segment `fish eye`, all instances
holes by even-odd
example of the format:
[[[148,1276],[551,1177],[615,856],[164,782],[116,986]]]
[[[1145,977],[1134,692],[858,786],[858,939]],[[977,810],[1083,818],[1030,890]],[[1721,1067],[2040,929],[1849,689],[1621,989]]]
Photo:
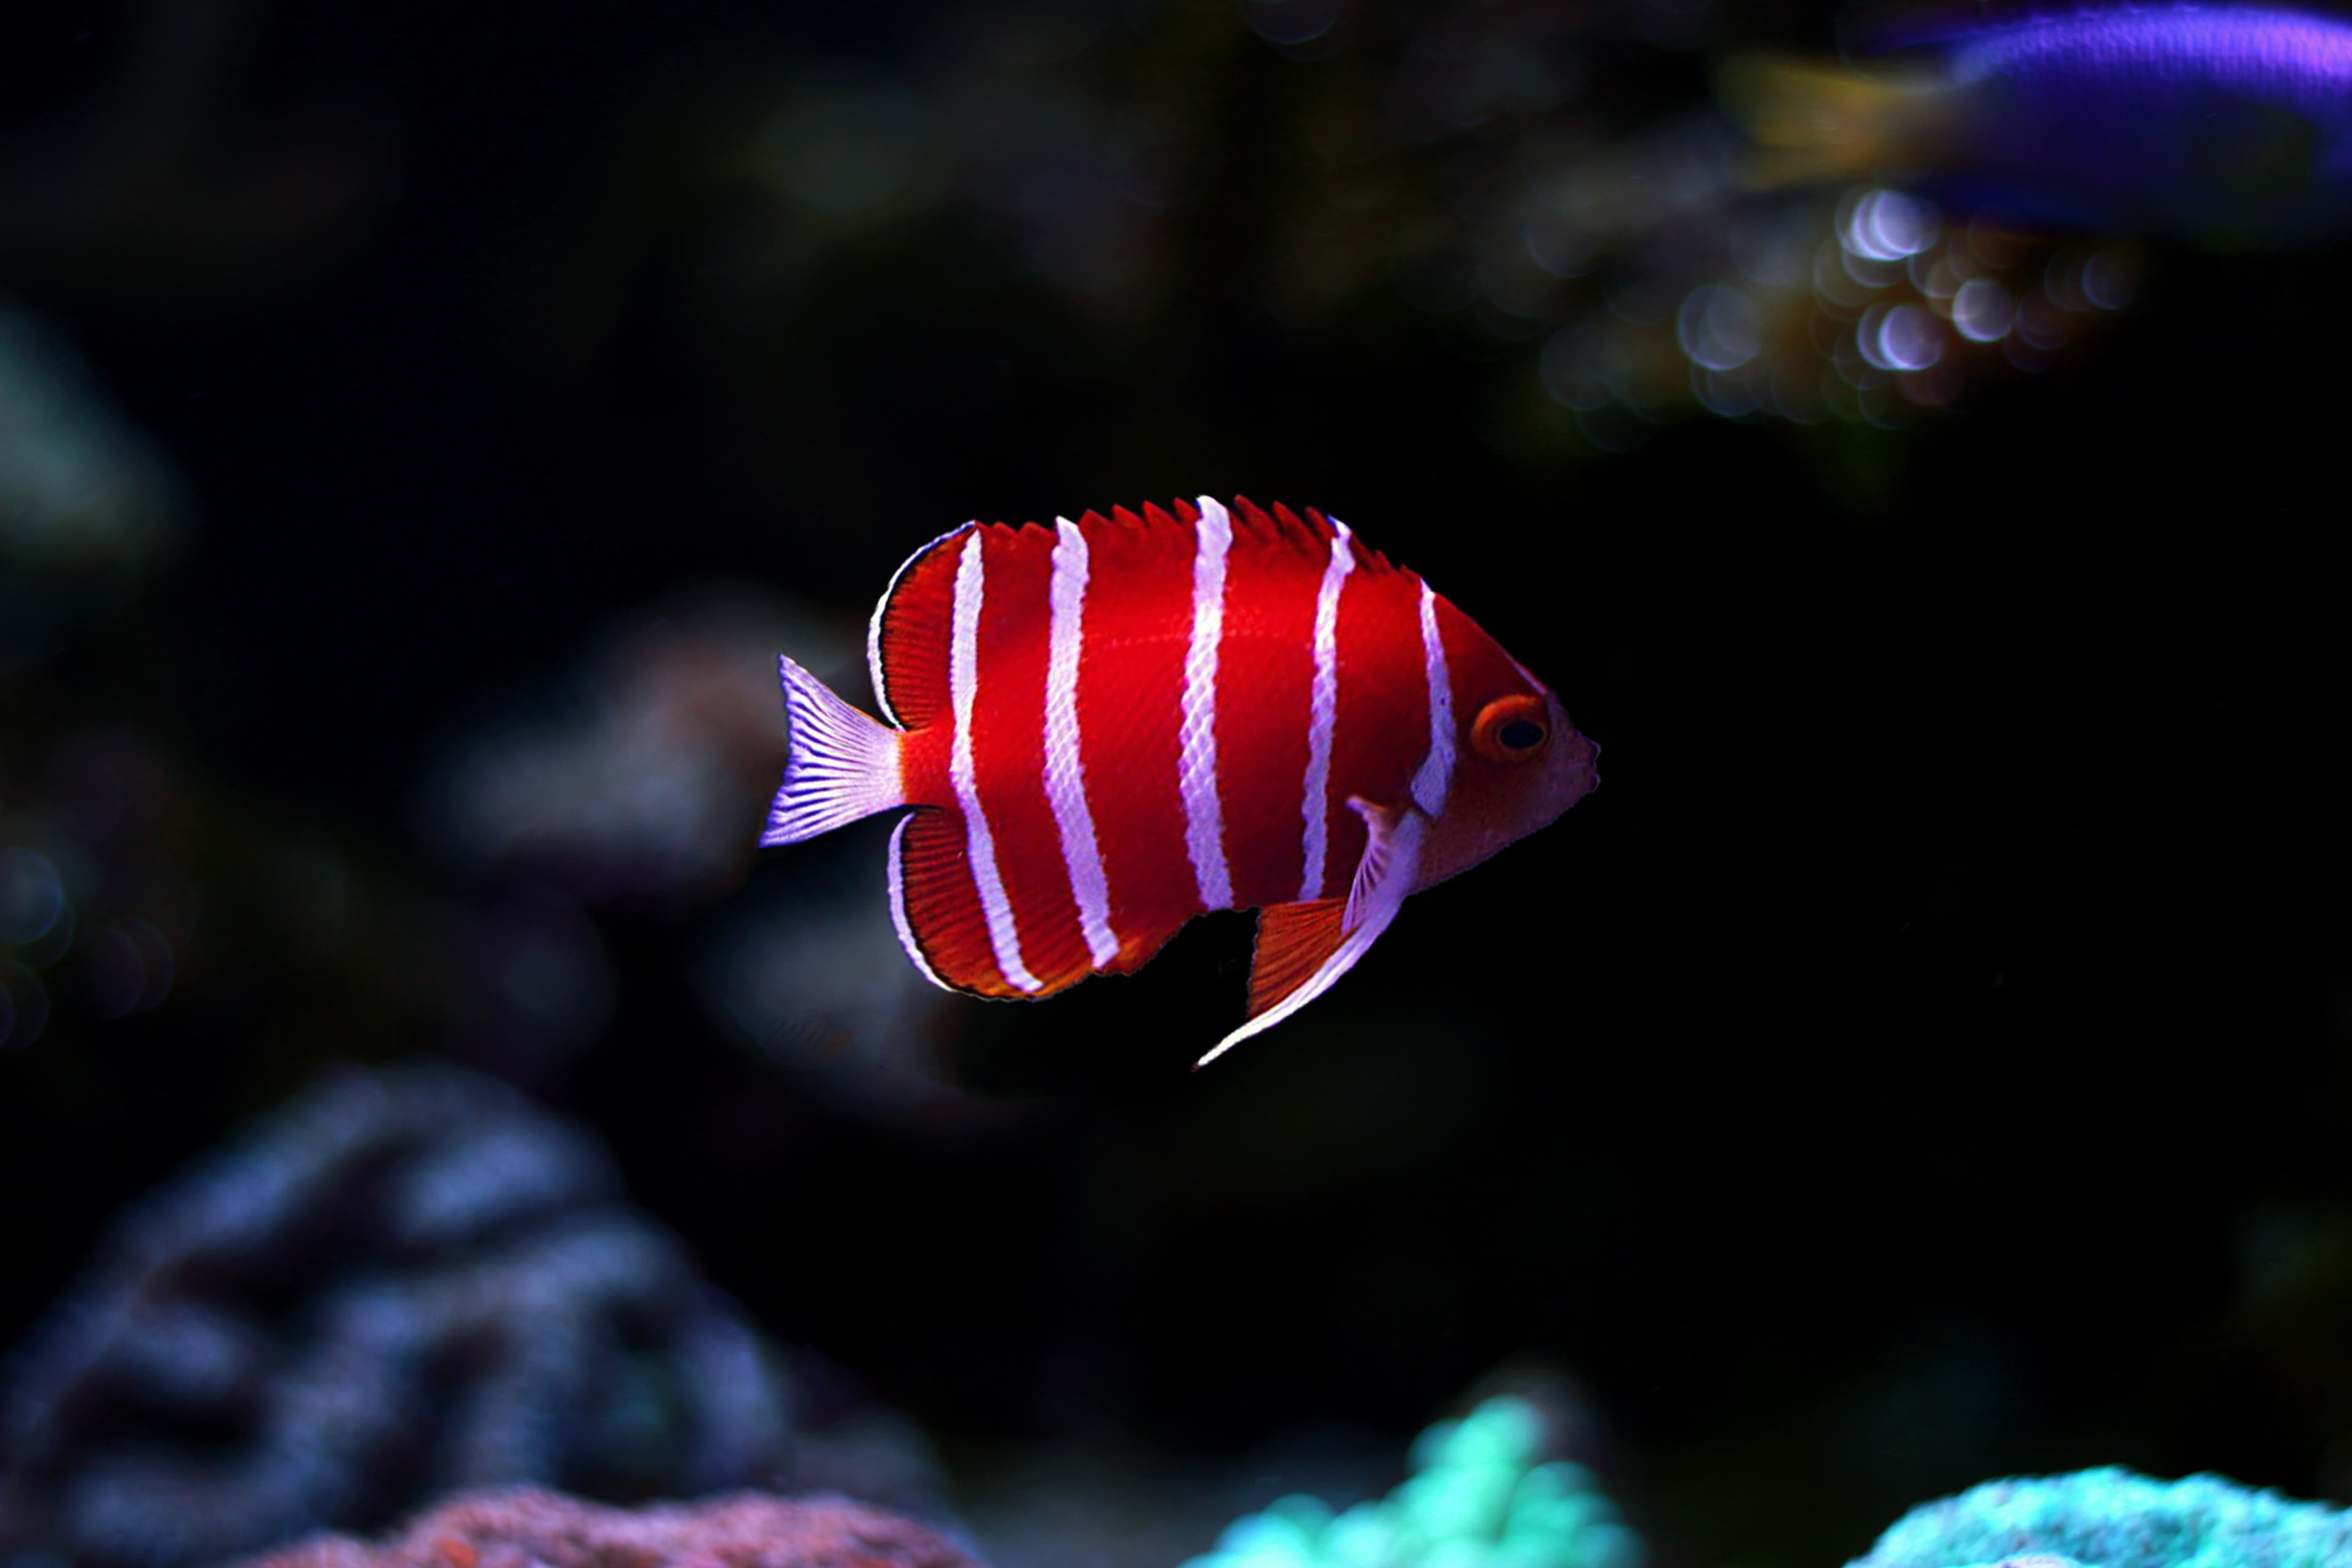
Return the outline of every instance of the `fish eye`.
[[[1521,693],[1501,698],[1486,704],[1478,716],[1471,736],[1473,747],[1487,760],[1507,763],[1526,761],[1539,752],[1549,735],[1544,700],[1540,696]]]

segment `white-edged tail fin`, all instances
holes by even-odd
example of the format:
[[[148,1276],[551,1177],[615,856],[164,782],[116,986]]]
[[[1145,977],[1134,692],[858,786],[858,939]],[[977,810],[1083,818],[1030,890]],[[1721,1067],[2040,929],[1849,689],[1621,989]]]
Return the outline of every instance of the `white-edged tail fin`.
[[[845,702],[788,657],[779,660],[789,727],[789,749],[782,787],[774,800],[760,844],[770,847],[800,842],[863,817],[906,804],[899,759],[900,734]]]

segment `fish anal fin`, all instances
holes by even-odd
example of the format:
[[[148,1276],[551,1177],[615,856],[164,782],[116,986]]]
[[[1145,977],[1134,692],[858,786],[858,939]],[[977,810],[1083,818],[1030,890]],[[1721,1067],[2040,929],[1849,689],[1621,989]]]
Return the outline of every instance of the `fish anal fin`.
[[[945,988],[990,998],[1015,998],[1034,994],[1010,984],[1000,968],[969,856],[965,825],[960,814],[950,808],[929,807],[913,810],[894,830],[887,864],[891,913],[903,948],[925,976]]]
[[[1410,809],[1393,810],[1350,799],[1369,826],[1368,840],[1350,893],[1337,921],[1338,937],[1300,978],[1289,973],[1305,962],[1306,951],[1322,937],[1324,924],[1332,919],[1324,908],[1341,905],[1339,900],[1325,900],[1268,908],[1261,916],[1259,957],[1253,965],[1251,1017],[1195,1064],[1204,1066],[1243,1040],[1279,1023],[1324,993],[1358,962],[1390,924],[1415,884],[1428,819]],[[1268,921],[1273,921],[1286,990],[1275,986],[1276,961],[1269,959]],[[1260,1005],[1262,971],[1270,1000]],[[1293,917],[1287,910],[1312,911]]]
[[[965,817],[952,807],[919,806],[902,819],[894,832],[887,862],[891,914],[903,949],[924,976],[946,989],[993,999],[1037,1000],[1058,993],[1094,973],[1083,942],[1075,928],[1055,939],[1033,928],[1016,934],[1021,971],[1033,984],[1016,984],[1007,977],[975,874]],[[1126,943],[1112,969],[1139,967],[1173,931],[1173,926]]]
[[[1342,938],[1346,902],[1339,898],[1270,906],[1260,911],[1249,988],[1248,1016],[1256,1018],[1307,982],[1338,948]]]

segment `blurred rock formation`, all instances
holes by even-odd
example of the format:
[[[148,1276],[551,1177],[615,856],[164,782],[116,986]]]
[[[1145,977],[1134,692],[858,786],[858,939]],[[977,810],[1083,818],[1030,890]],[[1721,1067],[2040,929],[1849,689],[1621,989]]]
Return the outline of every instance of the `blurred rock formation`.
[[[835,1488],[900,1503],[927,1501],[932,1475],[919,1441],[886,1418],[854,1410],[820,1433],[795,1402],[796,1375],[670,1235],[632,1207],[600,1142],[493,1082],[440,1065],[337,1073],[121,1217],[86,1273],[11,1358],[0,1408],[0,1546],[95,1564],[192,1564],[266,1547],[313,1529],[373,1525],[455,1488],[540,1481],[617,1500],[746,1485]]]

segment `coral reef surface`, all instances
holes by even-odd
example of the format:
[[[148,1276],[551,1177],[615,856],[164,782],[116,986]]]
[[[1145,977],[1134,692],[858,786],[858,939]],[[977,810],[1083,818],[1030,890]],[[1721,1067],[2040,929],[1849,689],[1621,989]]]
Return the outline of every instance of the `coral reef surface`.
[[[1319,1499],[1290,1496],[1228,1527],[1212,1553],[1192,1559],[1185,1568],[1640,1568],[1643,1541],[1622,1522],[1588,1469],[1569,1460],[1542,1460],[1544,1419],[1534,1405],[1513,1395],[1488,1399],[1462,1420],[1439,1423],[1424,1432],[1413,1447],[1413,1475],[1388,1497],[1336,1513]]]
[[[2252,1489],[2209,1474],[2164,1482],[2114,1467],[2063,1475],[1997,1480],[1914,1510],[1883,1534],[1869,1553],[1848,1568],[1951,1568],[2000,1563],[2016,1568],[2331,1568],[2352,1561],[2352,1511],[2286,1499],[2274,1491]]]
[[[262,1549],[318,1529],[373,1526],[455,1488],[540,1481],[620,1500],[759,1484],[854,1490],[896,1501],[929,1487],[928,1462],[853,1421],[820,1442],[794,1429],[785,1370],[732,1300],[704,1279],[678,1241],[630,1205],[602,1143],[492,1081],[442,1066],[340,1072],[125,1215],[78,1286],[32,1331],[9,1365],[0,1403],[0,1544],[90,1563],[190,1564]]]
[[[347,1537],[319,1537],[246,1565],[253,1568],[977,1568],[977,1560],[936,1531],[911,1521],[835,1498],[791,1500],[747,1493],[698,1504],[658,1506],[635,1511],[603,1507],[542,1489],[516,1489],[470,1493],[414,1521],[394,1538],[375,1548]]]

